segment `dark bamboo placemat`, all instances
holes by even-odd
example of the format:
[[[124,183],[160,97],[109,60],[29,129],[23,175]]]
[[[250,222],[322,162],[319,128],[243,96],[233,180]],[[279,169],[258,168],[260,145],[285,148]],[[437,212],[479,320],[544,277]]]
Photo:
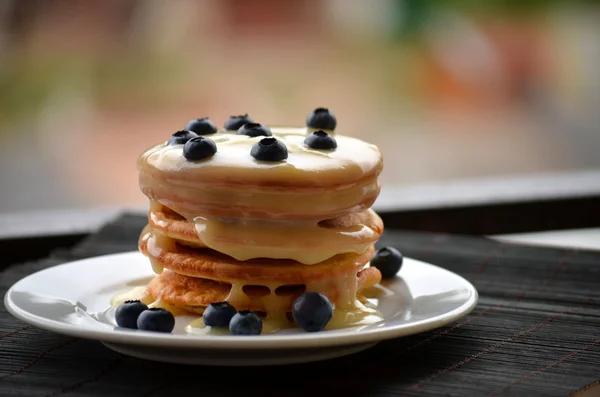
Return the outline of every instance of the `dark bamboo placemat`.
[[[480,301],[473,313],[458,322],[437,330],[381,343],[370,349],[352,356],[316,363],[289,366],[233,368],[184,366],[139,360],[112,352],[98,342],[66,337],[29,326],[9,315],[3,306],[0,311],[0,396],[146,396],[213,395],[238,396],[255,395],[278,396],[314,395],[413,396],[565,396],[600,378],[600,252],[530,247],[496,242],[488,239],[450,235],[389,231],[380,243],[395,245],[406,255],[445,267],[469,279],[480,291]],[[50,258],[38,262],[15,265],[1,273],[0,290],[3,295],[11,284],[30,273],[69,260],[135,249],[138,235],[145,221],[141,216],[125,215],[70,251],[57,252]]]

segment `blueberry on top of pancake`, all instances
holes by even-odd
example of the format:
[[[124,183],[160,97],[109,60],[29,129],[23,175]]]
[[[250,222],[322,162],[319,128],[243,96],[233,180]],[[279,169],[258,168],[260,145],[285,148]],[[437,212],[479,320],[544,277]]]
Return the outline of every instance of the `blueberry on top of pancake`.
[[[246,135],[251,137],[266,136],[272,136],[270,129],[266,126],[262,124],[256,123],[247,123],[243,125],[238,129],[237,135]]]
[[[242,115],[238,115],[230,116],[228,120],[226,121],[224,126],[225,130],[231,131],[234,130],[236,131],[244,125],[249,123],[253,123],[255,121],[250,117],[249,117],[247,113]]]
[[[264,138],[252,146],[251,155],[256,159],[262,161],[282,161],[288,157],[288,152],[287,148],[283,142],[275,138],[268,137],[270,138]]]
[[[208,135],[213,134],[217,132],[217,128],[215,124],[208,118],[204,117],[205,118],[194,119],[196,120],[190,120],[186,126],[186,130],[192,131],[199,135]]]
[[[183,153],[184,157],[188,160],[193,161],[201,160],[214,155],[217,151],[217,147],[215,143],[212,139],[201,136],[197,136],[190,139],[185,145],[183,149]]]
[[[170,137],[168,141],[168,145],[171,145],[184,144],[192,138],[198,136],[196,133],[188,130],[181,130],[176,132]]]
[[[312,133],[305,138],[304,143],[307,147],[314,149],[328,150],[332,150],[337,148],[337,143],[334,137],[333,137],[324,131],[318,130]]]
[[[328,109],[320,107],[314,110],[307,116],[306,123],[307,127],[314,128],[329,130],[333,130],[336,128],[337,122],[335,115]]]

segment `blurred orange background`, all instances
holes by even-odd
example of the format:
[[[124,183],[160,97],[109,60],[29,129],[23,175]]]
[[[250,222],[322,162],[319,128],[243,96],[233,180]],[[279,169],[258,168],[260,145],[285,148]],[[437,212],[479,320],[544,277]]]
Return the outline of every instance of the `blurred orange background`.
[[[600,168],[600,81],[597,70],[600,60],[600,4],[594,1],[342,0],[261,0],[145,1],[5,0],[0,3],[0,212],[38,209],[134,205],[146,202],[137,187],[136,158],[143,150],[184,127],[189,119],[208,116],[221,126],[229,115],[248,112],[255,120],[269,124],[303,125],[306,114],[315,107],[327,106],[337,115],[339,132],[376,143],[383,152],[386,167],[381,179],[384,187],[473,178]]]

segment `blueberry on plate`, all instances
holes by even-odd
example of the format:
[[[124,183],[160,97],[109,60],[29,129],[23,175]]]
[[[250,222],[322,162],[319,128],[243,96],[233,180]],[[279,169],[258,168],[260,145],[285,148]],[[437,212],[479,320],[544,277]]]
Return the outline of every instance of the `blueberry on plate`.
[[[333,130],[336,128],[337,122],[335,115],[327,108],[316,108],[307,116],[306,123],[307,127],[312,128],[322,129],[329,130]]]
[[[275,138],[269,137],[271,138],[264,138],[252,146],[251,154],[256,160],[263,161],[268,161],[272,162],[285,160],[288,156],[288,152],[287,148],[284,143],[280,141]]]
[[[213,327],[227,327],[229,324],[232,318],[236,313],[236,309],[232,305],[227,302],[216,302],[210,304],[205,310],[202,317],[205,325]]]
[[[229,131],[236,130],[236,131],[240,128],[246,124],[254,122],[252,118],[247,115],[249,114],[243,114],[245,115],[240,115],[230,116],[228,120],[225,123],[224,128]]]
[[[217,151],[217,147],[215,143],[212,139],[201,136],[196,136],[198,137],[191,138],[185,145],[183,149],[183,156],[188,160],[192,161],[196,161],[204,159],[213,156]]]
[[[170,137],[168,141],[168,145],[172,145],[185,144],[191,139],[198,136],[197,134],[191,131],[187,130],[181,130],[176,132]]]
[[[259,316],[255,313],[251,311],[247,310],[242,310],[235,314],[231,319],[229,323],[229,330],[232,335],[259,335],[262,331],[262,321]]]
[[[199,135],[208,135],[213,134],[217,132],[217,128],[215,124],[211,120],[207,118],[200,118],[198,119],[190,120],[186,126],[185,129],[193,132]]]
[[[147,305],[138,300],[128,300],[121,304],[116,310],[115,315],[115,319],[118,326],[121,327],[133,329],[137,329],[137,320],[140,314],[144,311],[148,309]]]
[[[236,135],[246,135],[251,137],[266,136],[272,136],[270,129],[266,126],[262,124],[256,123],[246,123],[239,128]]]
[[[377,268],[381,274],[383,279],[394,277],[401,267],[403,262],[403,256],[397,249],[388,246],[388,247],[379,248],[371,260],[370,265]]]
[[[316,130],[305,138],[304,143],[307,147],[314,149],[328,150],[337,149],[337,143],[334,137],[333,137],[324,131],[320,130]]]
[[[306,292],[295,300],[292,306],[292,316],[295,322],[303,329],[308,332],[315,332],[323,330],[324,328],[331,319],[333,315],[333,306],[327,297],[322,294],[315,292]]]
[[[161,332],[170,333],[174,329],[175,319],[172,313],[162,308],[151,308],[142,312],[137,319],[137,328],[140,330]]]

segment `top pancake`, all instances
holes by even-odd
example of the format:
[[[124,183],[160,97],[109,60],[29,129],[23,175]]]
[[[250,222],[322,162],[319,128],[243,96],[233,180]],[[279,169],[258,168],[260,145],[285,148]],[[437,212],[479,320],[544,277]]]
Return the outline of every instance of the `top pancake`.
[[[382,157],[377,147],[355,138],[334,134],[338,147],[334,150],[318,150],[309,148],[302,143],[310,131],[305,128],[293,128],[271,127],[273,136],[284,143],[288,150],[288,158],[283,161],[269,162],[255,160],[250,154],[251,147],[265,136],[251,137],[222,130],[207,136],[217,144],[217,153],[211,158],[200,161],[187,161],[182,154],[183,145],[169,145],[162,143],[146,151],[140,159],[140,165],[144,171],[170,174],[174,178],[174,182],[196,181],[224,184],[235,184],[277,187],[326,187],[341,186],[354,183],[368,176],[377,176],[382,170]]]
[[[199,161],[187,161],[183,155],[183,145],[169,145],[162,143],[147,150],[138,160],[141,190],[148,196],[161,202],[187,218],[203,214],[236,217],[324,220],[369,208],[375,200],[379,192],[378,176],[383,168],[382,156],[376,146],[351,137],[335,134],[337,145],[336,150],[316,150],[307,147],[302,143],[311,130],[304,128],[292,128],[272,127],[273,136],[284,143],[289,151],[287,160],[272,162],[258,161],[250,155],[251,147],[265,137],[251,137],[228,131],[222,131],[206,136],[216,142],[217,150],[215,156]]]

